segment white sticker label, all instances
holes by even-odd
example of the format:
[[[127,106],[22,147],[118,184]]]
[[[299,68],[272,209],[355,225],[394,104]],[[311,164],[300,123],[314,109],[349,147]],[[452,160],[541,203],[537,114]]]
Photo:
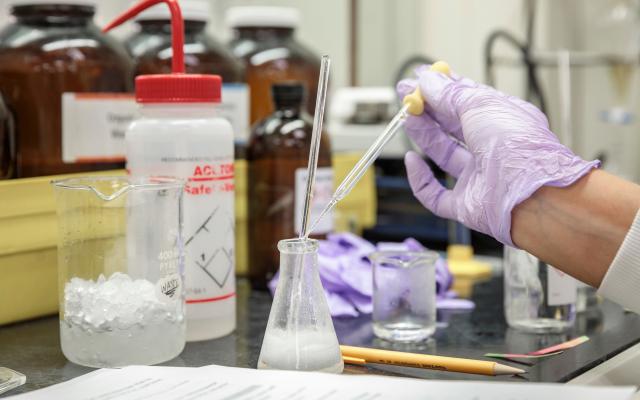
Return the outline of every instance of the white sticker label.
[[[548,306],[555,306],[571,304],[576,302],[577,296],[577,281],[570,276],[548,265],[547,268],[547,279],[548,301]]]
[[[309,225],[313,224],[324,208],[329,202],[333,193],[333,170],[328,166],[323,168],[318,168],[316,174],[313,195],[310,212],[310,218]],[[295,173],[295,230],[298,235],[302,227],[302,216],[306,194],[307,176],[307,168],[298,168]],[[333,211],[326,214],[314,230],[312,234],[325,234],[333,231]]]
[[[222,85],[222,103],[216,107],[220,116],[228,120],[232,126],[235,140],[241,142],[247,142],[250,134],[249,113],[249,89],[248,85],[241,83],[227,83]]]
[[[62,158],[65,163],[80,163],[119,162],[124,161],[125,148],[124,139],[125,132],[128,126],[137,117],[137,107],[133,94],[123,93],[63,93],[62,98]]]
[[[157,292],[157,298],[167,301],[178,299],[180,299],[182,292],[182,288],[180,276],[177,274],[172,274],[159,279],[156,285]]]

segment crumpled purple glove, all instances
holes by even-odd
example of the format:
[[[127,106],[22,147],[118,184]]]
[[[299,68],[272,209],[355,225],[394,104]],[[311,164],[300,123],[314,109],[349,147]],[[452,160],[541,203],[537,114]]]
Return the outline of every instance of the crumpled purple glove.
[[[470,228],[490,235],[505,244],[514,246],[511,237],[511,214],[514,207],[531,196],[536,190],[545,185],[560,187],[567,187],[599,165],[599,161],[584,161],[561,143],[550,130],[546,117],[532,104],[467,79],[431,71],[425,65],[415,70],[418,79],[407,79],[398,83],[397,90],[400,98],[414,91],[418,84],[425,101],[425,113],[407,118],[404,129],[414,142],[442,169],[458,180],[452,191],[445,188],[435,179],[430,168],[416,152],[408,152],[405,160],[409,181],[415,196],[426,208],[440,217],[457,220]]]

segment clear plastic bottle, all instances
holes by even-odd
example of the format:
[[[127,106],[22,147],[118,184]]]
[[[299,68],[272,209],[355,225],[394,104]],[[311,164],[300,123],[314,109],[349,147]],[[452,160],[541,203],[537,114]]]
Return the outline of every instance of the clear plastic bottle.
[[[244,62],[245,70],[245,80],[250,87],[251,105],[251,123],[253,124],[272,114],[274,107],[270,96],[271,86],[275,83],[290,81],[298,81],[303,83],[311,101],[306,101],[306,110],[313,115],[318,86],[320,58],[295,39],[295,30],[301,21],[297,9],[284,7],[266,7],[252,6],[250,7],[231,7],[226,14],[227,25],[233,29],[234,39],[228,44],[233,54]]]
[[[228,119],[232,125],[238,151],[245,148],[250,133],[249,112],[249,87],[243,82],[244,76],[243,63],[234,57],[228,48],[207,33],[207,23],[211,15],[211,0],[179,0],[185,24],[184,38],[185,42],[185,69],[187,73],[198,74],[212,74],[221,75],[223,82],[223,103],[218,109],[219,115]],[[163,4],[159,4],[139,14],[135,19],[139,30],[123,41],[135,63],[134,72],[136,76],[146,74],[161,74],[170,72],[172,59],[170,15]]]
[[[176,1],[167,1],[172,14],[173,74],[141,75],[136,80],[136,98],[140,106],[140,118],[133,122],[126,133],[127,168],[132,176],[170,176],[186,180],[184,204],[184,232],[187,314],[187,341],[214,339],[230,333],[235,329],[235,266],[234,157],[233,134],[230,123],[217,115],[216,106],[221,100],[221,78],[215,75],[185,74],[181,40],[182,20],[176,17],[179,6]],[[106,28],[117,26],[152,4],[155,0],[146,0],[135,5]],[[152,223],[152,215],[144,223]]]
[[[63,95],[92,92],[128,92],[131,88],[131,62],[123,46],[100,31],[93,21],[97,0],[80,0],[68,1],[34,0],[27,2],[16,0],[10,11],[16,20],[0,31],[0,90],[9,109],[14,115],[19,155],[17,159],[17,177],[27,177],[120,168],[124,166],[124,161],[106,157],[98,158],[92,150],[105,150],[101,148],[78,149],[86,158],[81,161],[65,161],[65,150],[85,140],[90,144],[112,139],[96,138],[98,134],[111,129],[78,132],[80,139],[63,128]],[[94,117],[94,126],[110,126],[108,111],[103,106]],[[121,144],[123,138],[114,136],[113,141]]]
[[[509,326],[519,330],[536,333],[561,332],[571,328],[575,321],[576,311],[577,281],[571,277],[546,264],[525,251],[505,246],[504,253],[504,303],[505,317]]]

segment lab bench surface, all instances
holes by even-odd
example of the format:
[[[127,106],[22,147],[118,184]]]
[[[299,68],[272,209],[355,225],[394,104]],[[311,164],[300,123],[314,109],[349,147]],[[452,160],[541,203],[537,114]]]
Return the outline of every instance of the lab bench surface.
[[[621,307],[605,301],[595,310],[578,315],[575,327],[568,333],[540,335],[522,333],[507,327],[503,317],[502,294],[502,279],[498,277],[475,287],[473,297],[477,307],[472,311],[456,311],[440,312],[438,329],[433,339],[422,345],[390,346],[374,337],[369,316],[334,320],[340,344],[385,348],[403,351],[482,359],[484,354],[490,352],[525,352],[556,344],[581,335],[588,335],[591,340],[559,355],[537,361],[527,365],[503,362],[526,369],[528,373],[520,377],[509,376],[491,377],[390,366],[345,366],[345,372],[352,374],[376,374],[406,376],[428,379],[496,380],[518,382],[565,382],[598,365],[640,341],[640,316],[625,312]],[[16,394],[44,387],[76,377],[92,370],[69,362],[64,358],[59,345],[58,318],[51,317],[0,327],[0,365],[20,371],[27,376],[27,384],[4,395]],[[272,299],[267,292],[251,291],[247,282],[241,280],[238,285],[238,320],[236,333],[217,340],[188,343],[182,355],[162,365],[196,367],[210,364],[255,368]]]

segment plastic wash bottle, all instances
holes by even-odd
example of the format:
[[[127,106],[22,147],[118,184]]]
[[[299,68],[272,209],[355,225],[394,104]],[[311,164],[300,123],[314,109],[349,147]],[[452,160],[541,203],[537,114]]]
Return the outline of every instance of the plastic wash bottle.
[[[136,4],[106,27],[107,31],[134,17],[143,10],[158,3],[166,3],[171,12],[173,57],[171,74],[143,75],[136,78],[136,94],[140,115],[130,126],[125,134],[127,169],[132,176],[167,176],[183,178],[186,182],[184,203],[184,260],[186,281],[184,293],[187,301],[187,340],[192,341],[212,339],[229,334],[235,329],[235,267],[234,246],[235,240],[233,132],[230,123],[225,119],[216,116],[216,104],[221,102],[221,78],[216,75],[184,74],[184,27],[178,0],[146,0]],[[145,223],[152,223],[152,217]]]

